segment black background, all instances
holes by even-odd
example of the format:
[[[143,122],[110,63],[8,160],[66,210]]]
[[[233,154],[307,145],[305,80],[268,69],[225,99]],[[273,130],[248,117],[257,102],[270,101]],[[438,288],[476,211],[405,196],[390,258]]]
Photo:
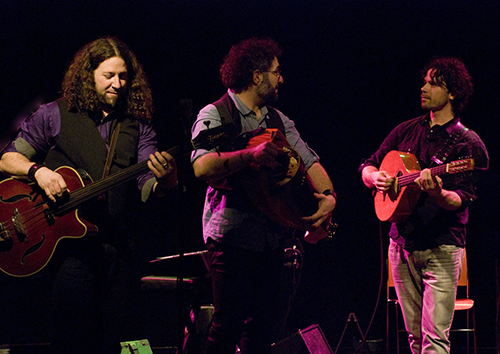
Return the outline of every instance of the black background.
[[[468,239],[472,297],[476,299],[479,347],[493,347],[495,343],[495,262],[498,257],[499,215],[499,101],[498,86],[500,71],[498,66],[500,38],[500,5],[494,0],[417,1],[383,0],[238,1],[194,0],[49,1],[3,0],[0,4],[0,127],[5,134],[15,117],[39,98],[48,101],[57,98],[63,75],[73,55],[85,44],[103,35],[113,35],[127,43],[138,56],[146,71],[154,94],[157,120],[165,137],[176,136],[168,128],[177,117],[180,99],[192,99],[194,118],[200,108],[220,97],[225,91],[219,79],[218,69],[223,57],[235,42],[253,36],[268,36],[277,40],[285,51],[280,61],[284,80],[276,106],[294,120],[303,138],[321,157],[321,161],[331,176],[339,197],[335,218],[340,227],[335,239],[318,247],[306,246],[305,265],[291,326],[297,329],[316,323],[320,324],[332,346],[336,345],[349,314],[354,312],[363,331],[367,330],[377,301],[380,305],[368,334],[368,338],[382,338],[385,332],[385,294],[378,298],[381,270],[379,226],[374,213],[370,193],[361,182],[357,169],[361,159],[373,153],[392,128],[400,122],[421,114],[419,103],[420,70],[431,57],[438,55],[458,56],[464,60],[474,79],[475,93],[461,120],[482,137],[490,153],[491,163],[490,170],[478,187],[479,199],[472,208]],[[186,243],[193,250],[202,248],[198,216],[204,191],[195,189],[194,201],[189,211],[191,219]],[[157,249],[154,256],[172,254],[178,251],[178,241],[171,241],[171,248]],[[174,225],[160,234],[166,239],[175,240],[179,233]],[[384,236],[382,246],[385,254],[387,240]]]

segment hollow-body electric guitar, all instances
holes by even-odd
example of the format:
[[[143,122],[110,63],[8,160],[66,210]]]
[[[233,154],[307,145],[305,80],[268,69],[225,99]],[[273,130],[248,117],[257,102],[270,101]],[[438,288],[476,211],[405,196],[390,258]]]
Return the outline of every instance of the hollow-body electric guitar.
[[[395,177],[395,181],[391,187],[386,193],[375,193],[374,203],[376,214],[380,221],[385,221],[400,222],[405,220],[411,213],[420,195],[421,190],[413,181],[420,176],[421,168],[417,159],[413,154],[392,150],[384,158],[379,169],[381,171],[387,171],[389,175]],[[460,173],[474,169],[474,160],[471,158],[455,161],[430,168],[432,176]]]
[[[60,167],[54,171],[62,175],[70,191],[62,200],[55,203],[47,198],[44,191],[34,183],[30,183],[14,178],[10,178],[0,182],[0,270],[7,274],[18,277],[25,277],[36,273],[45,267],[51,258],[59,241],[65,238],[77,239],[98,231],[96,226],[81,217],[77,208],[84,203],[97,197],[109,190],[125,183],[148,171],[147,159],[98,181],[93,184],[90,178],[83,178],[87,173],[65,166]],[[166,151],[174,157],[190,152],[192,147],[190,142],[189,149],[181,147],[176,147]]]

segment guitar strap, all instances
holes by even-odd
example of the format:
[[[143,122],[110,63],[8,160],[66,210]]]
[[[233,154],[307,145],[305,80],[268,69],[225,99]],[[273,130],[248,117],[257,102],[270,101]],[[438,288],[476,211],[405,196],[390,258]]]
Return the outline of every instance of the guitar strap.
[[[232,150],[238,150],[239,148],[235,146],[235,142],[234,138],[238,136],[241,131],[241,124],[238,112],[232,100],[226,92],[218,101],[214,102],[220,116],[221,120],[221,124],[227,132],[227,136],[229,137],[230,141],[223,145],[223,149]]]
[[[103,172],[102,178],[104,178],[108,176],[110,169],[115,148],[116,148],[116,142],[117,142],[121,124],[121,122],[118,122],[113,131],[110,143],[110,147],[107,156],[106,161]]]
[[[450,152],[460,136],[464,133],[468,131],[468,128],[463,125],[459,120],[454,127],[453,130],[447,139],[443,147],[436,152],[432,158],[431,166],[436,165],[442,165],[447,159]]]
[[[227,128],[229,132],[231,132],[230,136],[236,137],[242,130],[241,124],[241,120],[238,109],[233,101],[230,96],[226,93],[217,101],[213,103],[216,107],[218,111],[221,118],[221,122],[223,126]],[[284,125],[277,111],[273,108],[269,106],[265,106],[268,108],[268,115],[267,128],[276,128],[281,131],[282,134],[285,135],[285,130]]]

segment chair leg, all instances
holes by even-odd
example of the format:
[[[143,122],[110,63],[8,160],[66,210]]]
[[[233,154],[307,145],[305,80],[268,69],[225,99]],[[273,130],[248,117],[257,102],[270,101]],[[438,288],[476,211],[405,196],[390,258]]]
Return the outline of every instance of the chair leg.
[[[389,300],[387,300],[386,305],[386,354],[390,354],[389,349],[389,311]]]
[[[466,353],[469,354],[470,352],[470,331],[467,331],[466,334]],[[470,314],[469,310],[467,310],[466,317],[466,323],[467,329],[470,329]]]
[[[399,354],[400,354],[400,341],[399,322],[399,306],[398,302],[395,302],[395,307],[396,325],[396,353]]]
[[[477,354],[477,346],[476,333],[476,329],[475,312],[475,306],[473,306],[472,309],[472,315],[473,331],[473,340],[474,350],[474,354]]]

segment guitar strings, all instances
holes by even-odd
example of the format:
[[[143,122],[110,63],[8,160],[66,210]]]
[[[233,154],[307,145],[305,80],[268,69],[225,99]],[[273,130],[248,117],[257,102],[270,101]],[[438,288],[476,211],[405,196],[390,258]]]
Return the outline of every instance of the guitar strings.
[[[414,182],[414,181],[420,174],[420,172],[416,172],[398,177],[397,178],[397,185],[401,186],[405,186]],[[434,176],[442,174],[446,172],[447,166],[445,165],[443,166],[438,166],[431,169],[431,173],[433,177]]]
[[[52,227],[52,222],[57,223],[56,217],[62,217],[72,210],[75,209],[75,216],[78,220],[77,206],[91,199],[120,184],[137,177],[142,173],[147,170],[147,160],[140,163],[131,166],[95,183],[80,187],[70,193],[69,200],[65,203],[60,205],[54,204],[55,208],[47,202],[40,201],[33,203],[34,207],[17,212],[13,212],[11,217],[0,224],[1,227],[0,232],[9,234],[8,238],[0,242],[11,242],[10,249],[3,256],[11,259],[10,263],[24,264],[24,257],[37,251],[39,247],[48,244],[55,247],[58,241],[63,238],[76,238],[83,237],[87,231],[87,226],[79,220],[79,225],[84,228],[80,235],[64,235],[55,239],[47,238],[47,242],[42,242],[45,236],[43,232],[47,225]],[[167,150],[168,154],[178,155],[181,151],[185,153],[192,151],[180,146]],[[33,272],[40,270],[44,265],[40,266],[39,262],[30,262]],[[20,244],[26,244],[26,247],[19,249]],[[4,271],[15,273],[8,269],[1,269]],[[34,200],[38,199],[39,195],[36,195]],[[39,239],[34,238],[39,235]]]
[[[79,188],[70,193],[70,200],[57,208],[55,211],[56,216],[74,208],[80,204],[97,196],[113,186],[117,185],[117,182],[125,182],[136,177],[146,170],[147,170],[147,159],[126,169],[120,171],[103,180]],[[167,151],[171,154],[177,155],[181,149],[180,147],[175,147]],[[38,212],[36,207],[31,209],[26,210],[23,214],[28,215],[28,219],[30,218],[29,214],[31,211]],[[42,218],[46,218],[44,214]]]

